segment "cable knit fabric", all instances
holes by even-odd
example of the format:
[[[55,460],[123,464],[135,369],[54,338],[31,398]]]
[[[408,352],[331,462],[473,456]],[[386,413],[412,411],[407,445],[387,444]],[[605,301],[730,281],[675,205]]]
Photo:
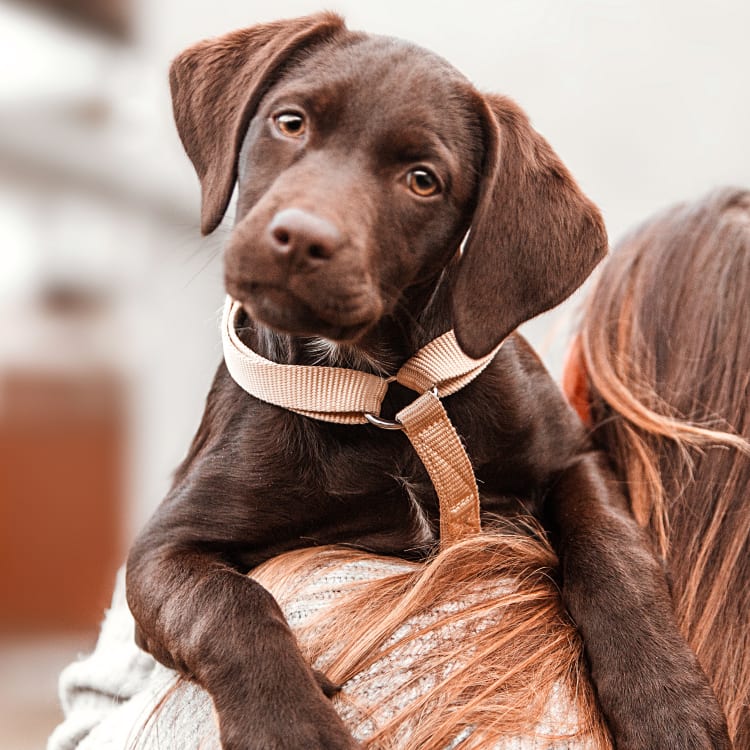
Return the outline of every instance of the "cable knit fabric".
[[[111,608],[107,612],[95,650],[90,655],[66,667],[60,678],[60,695],[65,717],[49,739],[48,750],[221,750],[210,697],[199,686],[183,681],[177,682],[176,673],[159,664],[135,645],[133,638],[134,621],[125,601],[124,571],[119,572]],[[440,639],[449,639],[454,635],[447,627],[436,627],[427,635],[406,642],[346,683],[342,695],[334,701],[338,711],[356,738],[366,740],[376,727],[435,685],[438,674],[414,683],[410,682],[410,667]],[[356,561],[329,571],[319,569],[296,598],[283,608],[291,627],[296,630],[308,623],[313,616],[334,605],[348,585],[390,575],[405,569],[398,562]],[[561,689],[554,692],[543,720],[532,736],[509,738],[487,750],[593,750],[593,744],[568,741],[550,742],[542,737],[574,733],[576,725],[576,710]],[[393,638],[393,643],[410,630],[438,621],[447,609],[437,609],[415,621],[407,621]],[[460,747],[472,730],[467,728],[446,750]],[[513,587],[514,581],[494,582],[496,589]],[[448,608],[455,613],[462,605],[458,603]],[[408,725],[401,730],[403,736],[408,736]],[[373,714],[369,709],[376,704],[379,709]]]

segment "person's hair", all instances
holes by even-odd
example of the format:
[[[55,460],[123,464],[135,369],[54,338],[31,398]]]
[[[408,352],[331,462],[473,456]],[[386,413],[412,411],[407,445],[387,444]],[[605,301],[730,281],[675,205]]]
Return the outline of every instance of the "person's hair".
[[[704,668],[725,711],[736,747],[750,748],[750,444],[750,264],[750,191],[724,188],[695,203],[678,205],[648,221],[623,241],[605,265],[588,302],[581,333],[581,349],[588,378],[595,443],[607,452],[619,477],[627,484],[632,510],[639,524],[650,529],[656,546],[666,560],[680,626]]]
[[[380,700],[352,706],[362,725],[372,727],[362,746],[369,748],[409,750],[444,750],[461,737],[460,747],[478,750],[520,737],[568,741],[576,747],[612,748],[583,664],[581,641],[561,602],[555,575],[557,560],[541,529],[530,520],[507,525],[464,539],[439,552],[427,565],[400,563],[401,571],[376,580],[343,584],[348,593],[296,632],[304,655],[332,681],[345,684],[339,700],[355,701],[345,683],[352,679],[367,679],[368,670],[377,670],[370,679]],[[266,562],[252,573],[283,604],[293,602],[310,587],[311,569],[329,573],[360,559],[365,565],[379,559],[368,554],[342,548],[318,548],[293,552]]]

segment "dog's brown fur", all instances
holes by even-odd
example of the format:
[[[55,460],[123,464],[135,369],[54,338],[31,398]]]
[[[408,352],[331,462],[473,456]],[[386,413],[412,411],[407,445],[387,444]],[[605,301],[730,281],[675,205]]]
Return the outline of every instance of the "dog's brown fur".
[[[204,233],[216,228],[239,178],[238,219],[226,252],[226,287],[250,313],[241,335],[259,353],[280,362],[348,365],[389,373],[424,344],[453,326],[466,353],[482,356],[521,322],[558,303],[580,284],[607,249],[601,216],[517,106],[501,96],[483,96],[442,59],[404,43],[347,31],[338,17],[326,14],[247,29],[191,48],[174,62],[171,78],[178,131],[202,182]],[[138,642],[160,660],[201,683],[215,700],[224,748],[351,748],[355,745],[324,694],[332,687],[305,664],[276,602],[244,572],[285,550],[327,542],[422,559],[434,545],[439,506],[427,474],[403,434],[316,422],[259,401],[242,392],[221,365],[210,393],[203,421],[168,496],[135,544],[128,563],[128,600],[136,619]],[[483,376],[444,403],[470,454],[481,487],[484,522],[499,514],[529,512],[548,521],[562,560],[564,597],[583,634],[599,698],[620,748],[728,748],[723,718],[696,660],[677,633],[663,574],[609,472],[537,358],[521,338],[513,334]],[[431,169],[441,186],[435,195],[417,196],[409,189],[412,169]],[[303,115],[306,129],[300,136],[282,132],[277,117],[286,111]],[[415,394],[394,386],[385,407],[391,412],[413,399]],[[456,251],[470,224],[472,229],[462,258]]]

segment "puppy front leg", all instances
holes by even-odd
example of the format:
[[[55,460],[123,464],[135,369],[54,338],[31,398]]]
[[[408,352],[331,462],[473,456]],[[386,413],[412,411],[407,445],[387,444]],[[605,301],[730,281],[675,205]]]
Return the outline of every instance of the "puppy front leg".
[[[358,746],[341,721],[303,657],[279,607],[269,592],[210,551],[213,546],[166,522],[171,517],[181,517],[180,509],[171,508],[169,513],[158,514],[139,537],[129,557],[127,569],[127,599],[136,621],[138,644],[162,662],[203,686],[213,698],[219,723],[222,746],[226,750],[279,750],[287,748],[350,750]]]
[[[679,633],[663,569],[651,551],[647,538],[630,514],[626,502],[602,455],[590,452],[578,458],[559,478],[547,499],[547,513],[552,522],[562,567],[564,601],[580,630],[597,695],[619,750],[722,750],[731,746],[724,716],[697,659]]]

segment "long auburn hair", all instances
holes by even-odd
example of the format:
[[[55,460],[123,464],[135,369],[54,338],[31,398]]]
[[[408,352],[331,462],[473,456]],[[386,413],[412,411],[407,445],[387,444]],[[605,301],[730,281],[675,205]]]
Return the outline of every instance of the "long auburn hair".
[[[736,748],[750,749],[750,434],[750,191],[724,188],[697,202],[678,205],[651,219],[624,240],[605,265],[588,303],[581,332],[581,349],[587,374],[595,442],[608,453],[619,477],[627,484],[632,510],[639,523],[650,530],[656,546],[667,563],[679,625],[706,672],[723,707]]]
[[[374,750],[444,750],[459,741],[466,750],[511,746],[520,737],[532,739],[534,747],[549,747],[558,739],[568,747],[610,750],[611,742],[583,665],[582,643],[561,602],[555,578],[556,556],[533,519],[518,519],[455,543],[435,555],[428,564],[398,563],[402,570],[379,579],[342,585],[344,595],[295,633],[305,656],[330,679],[345,686],[338,700],[352,703],[358,726],[371,726],[362,746]],[[393,560],[347,549],[328,547],[291,552],[266,562],[252,573],[285,606],[310,587],[311,570],[334,573],[355,561],[393,567]],[[346,682],[364,676],[372,667],[379,703],[351,696]],[[407,679],[397,679],[392,670],[407,671]],[[404,655],[418,651],[418,658],[404,661]]]

